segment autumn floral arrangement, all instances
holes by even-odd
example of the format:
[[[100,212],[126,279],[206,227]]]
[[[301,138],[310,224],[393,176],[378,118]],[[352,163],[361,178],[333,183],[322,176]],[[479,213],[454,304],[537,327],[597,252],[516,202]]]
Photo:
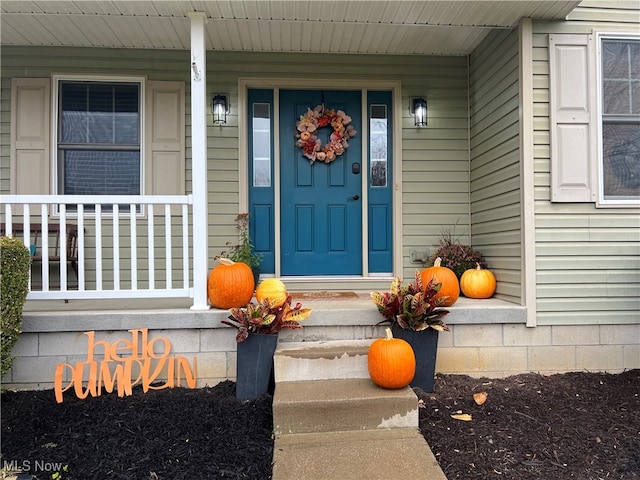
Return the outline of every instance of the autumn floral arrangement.
[[[248,338],[249,334],[274,334],[283,329],[297,329],[302,328],[301,322],[310,316],[312,310],[308,308],[303,308],[299,301],[292,308],[292,295],[286,291],[286,287],[280,280],[273,278],[268,278],[261,283],[256,291],[257,304],[251,302],[244,307],[230,308],[228,320],[222,320],[222,323],[237,329],[236,342],[242,342]]]
[[[442,285],[431,280],[424,286],[420,272],[416,270],[414,283],[403,285],[401,280],[396,277],[392,282],[388,292],[371,292],[370,296],[384,319],[379,324],[388,323],[392,325],[396,324],[405,330],[421,331],[431,328],[438,331],[448,331],[449,329],[443,319],[450,311],[440,308],[447,297],[436,298],[436,294],[440,291]]]
[[[296,124],[296,146],[302,149],[303,155],[309,159],[312,165],[316,160],[326,163],[330,163],[345,152],[348,147],[348,140],[357,133],[354,127],[350,124],[352,120],[343,110],[326,109],[322,103],[313,109],[308,109],[306,113],[302,115]],[[329,142],[324,145],[317,135],[318,130],[325,127],[331,127],[333,131],[330,136]]]

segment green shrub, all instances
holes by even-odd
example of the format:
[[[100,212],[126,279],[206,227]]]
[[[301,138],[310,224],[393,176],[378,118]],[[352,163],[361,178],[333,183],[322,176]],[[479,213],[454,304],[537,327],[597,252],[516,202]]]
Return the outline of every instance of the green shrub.
[[[0,295],[1,317],[1,378],[11,369],[13,358],[11,354],[12,349],[17,341],[21,330],[23,307],[28,290],[28,283],[31,260],[30,253],[21,240],[7,237],[0,237]]]

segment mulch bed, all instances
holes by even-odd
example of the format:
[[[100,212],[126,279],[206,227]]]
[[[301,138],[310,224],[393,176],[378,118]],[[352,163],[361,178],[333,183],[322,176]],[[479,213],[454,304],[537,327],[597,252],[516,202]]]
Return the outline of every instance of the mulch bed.
[[[267,395],[248,402],[235,401],[235,383],[227,381],[212,388],[160,390],[121,398],[111,394],[79,401],[68,394],[62,404],[56,404],[52,391],[2,393],[2,466],[23,466],[40,480],[51,478],[52,468],[66,466],[59,479],[248,479],[265,480],[270,478],[273,448],[271,406],[272,397]],[[640,479],[640,369],[619,374],[577,373],[548,376],[529,374],[500,379],[479,379],[458,375],[438,375],[433,393],[416,392],[425,405],[420,410],[420,428],[449,479],[622,479]],[[487,392],[487,401],[478,406],[472,397],[475,392]],[[471,421],[456,420],[450,416],[459,413],[471,414]]]
[[[212,388],[192,389],[179,388],[151,391],[144,394],[138,388],[133,395],[120,398],[114,393],[79,401],[69,391],[61,404],[56,404],[53,391],[6,392],[2,394],[2,462],[28,462],[31,472],[40,480],[52,478],[44,467],[59,463],[69,467],[60,480],[119,479],[125,480],[236,479],[267,479],[271,477],[273,451],[271,397],[267,395],[248,402],[236,402],[234,382],[226,381]]]
[[[530,374],[514,376],[504,379],[475,379],[465,376],[439,375],[433,393],[417,392],[425,404],[420,417],[421,431],[449,479],[590,479],[628,479],[640,477],[640,370],[632,370],[617,375],[593,373],[572,373],[548,376]],[[472,394],[485,391],[488,397],[483,405],[476,404]],[[471,415],[471,421],[456,420],[450,416],[459,412]]]

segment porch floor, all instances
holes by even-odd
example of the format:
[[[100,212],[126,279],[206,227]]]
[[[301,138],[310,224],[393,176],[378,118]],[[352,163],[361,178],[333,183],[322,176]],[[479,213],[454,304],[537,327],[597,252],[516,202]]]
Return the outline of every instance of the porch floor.
[[[143,310],[149,311],[168,310],[190,310],[192,299],[188,298],[153,298],[127,299],[67,300],[27,300],[23,309],[24,313],[47,312],[80,312],[92,311],[97,312]],[[294,297],[293,302],[298,301],[313,309],[344,309],[347,304],[356,308],[370,307],[375,309],[368,291],[355,291],[353,292],[291,292]],[[460,297],[453,307],[447,307],[452,313],[480,309],[524,309],[522,306],[496,298],[477,300]],[[210,312],[222,311],[213,307]]]
[[[60,332],[98,330],[106,331],[139,328],[143,324],[150,329],[196,329],[229,328],[220,322],[228,317],[228,311],[215,308],[207,310],[191,310],[191,299],[187,298],[77,300],[28,300],[24,306],[22,331],[27,332]],[[367,292],[351,292],[292,292],[295,302],[300,301],[304,306],[312,309],[313,313],[304,323],[305,327],[331,327],[358,326],[372,327],[383,320]],[[526,307],[495,298],[478,300],[461,297],[453,306],[446,308],[451,312],[445,317],[446,324],[505,324],[526,322]],[[287,335],[283,335],[283,341],[290,341]]]
[[[125,298],[123,299],[69,300],[27,300],[23,309],[24,313],[46,312],[50,313],[57,312],[116,312],[129,311],[190,310],[192,303],[192,298],[149,298],[133,299]],[[368,292],[291,292],[293,296],[293,304],[300,301],[305,306],[310,303],[310,308],[321,309],[342,309],[347,304],[360,307],[373,305]],[[211,307],[210,312],[227,311]],[[255,297],[251,300],[256,303]],[[200,310],[196,312],[204,312]]]

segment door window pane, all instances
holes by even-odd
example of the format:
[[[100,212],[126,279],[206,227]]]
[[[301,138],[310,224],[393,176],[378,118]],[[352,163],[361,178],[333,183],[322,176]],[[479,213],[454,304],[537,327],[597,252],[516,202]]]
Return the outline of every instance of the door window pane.
[[[370,181],[372,187],[387,187],[388,146],[387,144],[388,134],[387,105],[370,105]]]
[[[271,187],[271,128],[270,107],[270,103],[253,103],[253,110],[252,126],[253,138],[253,186],[258,187]]]

